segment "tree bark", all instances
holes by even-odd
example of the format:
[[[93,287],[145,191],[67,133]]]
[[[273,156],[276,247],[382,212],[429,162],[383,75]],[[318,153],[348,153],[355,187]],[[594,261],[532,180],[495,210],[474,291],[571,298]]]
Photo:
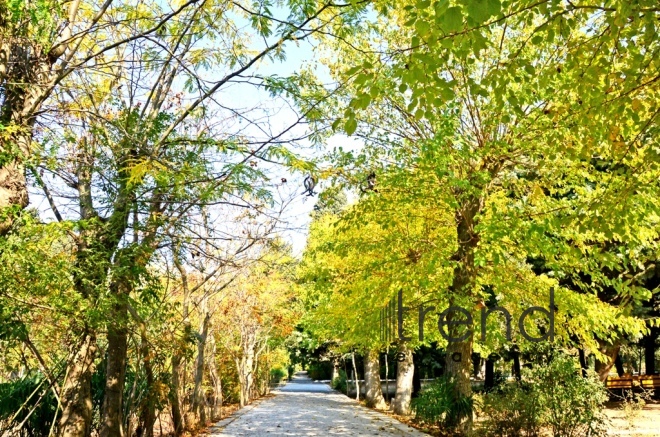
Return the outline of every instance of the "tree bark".
[[[385,409],[386,407],[385,401],[383,397],[380,375],[380,369],[379,350],[372,349],[368,350],[364,358],[364,369],[366,392],[365,398],[367,406],[377,409]]]
[[[417,397],[421,391],[422,387],[421,383],[422,375],[422,371],[421,366],[415,365],[416,357],[417,359],[417,354],[413,352],[413,363],[414,367],[413,376],[413,386],[412,397]]]
[[[622,359],[620,354],[617,354],[617,356],[615,360],[615,366],[617,373],[619,377],[623,376],[625,374],[625,370],[624,368]]]
[[[173,260],[175,265],[181,276],[183,295],[182,307],[183,329],[183,338],[177,341],[177,345],[174,352],[171,360],[172,368],[172,384],[169,395],[171,404],[173,424],[175,436],[181,436],[185,429],[184,417],[182,409],[181,401],[179,397],[181,386],[182,365],[185,354],[186,340],[189,336],[191,331],[191,326],[189,318],[189,311],[190,291],[187,273],[180,261],[179,248],[177,247],[173,252]]]
[[[0,17],[0,82],[4,97],[0,102],[0,124],[6,126],[12,125],[18,128],[18,133],[4,137],[0,135],[0,150],[11,155],[5,159],[0,160],[0,235],[5,235],[11,227],[17,212],[28,206],[28,193],[26,183],[24,163],[31,157],[32,151],[31,143],[36,117],[44,101],[53,90],[57,83],[56,79],[65,69],[53,68],[72,42],[72,28],[75,24],[80,2],[74,1],[68,3],[67,14],[63,17],[52,15],[52,19],[62,19],[53,29],[58,28],[58,32],[51,32],[52,39],[42,43],[35,41],[30,31],[21,26],[15,27],[19,34]],[[46,52],[43,47],[50,47],[50,51]]]
[[[472,346],[472,335],[467,340],[456,342],[449,342],[447,348],[447,355],[445,363],[446,373],[454,379],[457,395],[464,396],[471,396],[471,385],[470,378]]]
[[[398,349],[398,354],[402,354],[403,361],[397,360],[397,366],[396,389],[395,397],[392,403],[392,408],[395,414],[406,415],[410,414],[410,406],[412,395],[414,367],[413,360],[412,351],[408,345],[404,342],[399,342]]]
[[[138,323],[140,331],[140,353],[146,377],[147,391],[145,398],[141,406],[139,421],[139,425],[136,430],[136,437],[153,437],[154,426],[156,418],[155,407],[154,384],[155,380],[152,363],[152,356],[150,353],[146,327],[145,323],[134,308],[127,304],[127,308],[133,317]],[[126,434],[131,435],[130,429],[128,429]],[[135,388],[136,378],[133,388]]]
[[[475,228],[477,216],[483,207],[483,201],[480,197],[473,195],[468,195],[462,201],[455,214],[457,237],[457,251],[454,256],[457,261],[454,269],[451,288],[452,295],[457,298],[470,300],[476,299],[473,288],[476,282],[477,274],[475,263],[475,253],[480,237]],[[470,380],[471,358],[473,350],[473,331],[466,338],[460,341],[450,341],[447,346],[445,364],[446,374],[454,380],[456,399],[471,396],[472,392]],[[462,338],[467,331],[473,328],[469,326],[452,325],[447,328],[450,338],[457,339]],[[457,426],[457,430],[467,432],[471,428],[472,420],[472,413],[469,417],[461,418]],[[450,321],[457,315],[453,313],[449,313],[446,320]],[[450,300],[452,305],[455,300],[453,296]],[[463,316],[458,316],[460,320],[464,320]]]
[[[472,356],[473,371],[472,374],[474,378],[478,378],[480,375],[480,373],[482,365],[482,359],[480,354],[476,353]]]
[[[211,420],[220,419],[223,399],[222,396],[222,383],[221,378],[218,374],[215,358],[216,356],[216,344],[214,336],[210,334],[210,341],[209,373],[213,384],[214,390],[213,407]]]
[[[600,350],[606,357],[606,361],[601,361],[596,359],[595,365],[595,369],[601,381],[605,382],[609,374],[612,367],[613,367],[620,348],[619,344],[614,345],[610,345],[600,342]]]
[[[645,374],[652,375],[656,373],[655,359],[656,341],[658,333],[655,328],[651,328],[651,329],[648,335],[644,337],[644,354],[645,370]]]
[[[388,402],[390,401],[389,388],[389,344],[386,349],[385,356],[385,373],[386,385],[385,396]]]
[[[210,314],[208,310],[208,302],[206,297],[202,300],[201,307],[201,311],[203,318],[200,328],[200,333],[197,348],[198,349],[196,361],[194,381],[194,385],[192,409],[193,413],[197,415],[197,420],[202,424],[206,424],[206,418],[204,393],[202,391],[202,386],[204,371],[205,350],[208,333],[208,329],[210,318]]]
[[[484,388],[487,392],[491,390],[494,386],[494,362],[490,359],[485,359],[485,369]]]
[[[156,418],[154,392],[153,394],[155,380],[150,358],[147,350],[147,355],[144,356],[143,366],[145,370],[147,387],[147,395],[141,410],[140,417],[140,428],[139,432],[136,432],[137,437],[153,437]]]
[[[123,420],[123,396],[127,355],[127,343],[128,337],[127,320],[127,310],[124,293],[116,283],[113,295],[117,299],[113,306],[111,317],[111,321],[108,325],[108,331],[107,338],[108,342],[106,363],[106,374],[105,391],[101,419],[100,437],[124,437]]]
[[[0,168],[0,235],[4,235],[8,232],[12,225],[17,211],[25,208],[28,204],[28,193],[26,185],[25,171],[24,167],[18,159],[12,159]],[[5,144],[2,144],[1,150],[5,150]]]
[[[578,350],[580,366],[581,368],[581,373],[583,377],[587,377],[587,373],[588,367],[585,353],[584,349],[580,348]]]
[[[332,364],[332,368],[331,381],[333,381],[338,378],[339,378],[339,362],[338,358],[334,357],[331,359]]]
[[[60,419],[59,437],[85,437],[90,435],[92,412],[92,403],[91,380],[95,369],[94,362],[97,350],[96,338],[91,333],[87,332],[83,335],[81,343],[77,347],[77,352],[67,367],[67,376],[61,393],[62,405],[62,415]]]
[[[34,113],[25,110],[32,106],[37,95],[41,90],[40,83],[42,79],[40,74],[45,66],[43,61],[45,57],[39,46],[22,38],[13,38],[9,36],[0,41],[0,86],[4,91],[0,109],[0,125],[9,126],[13,125],[19,130],[11,135],[4,134],[0,135],[0,150],[7,155],[0,160],[0,235],[4,235],[9,231],[17,213],[29,205],[24,162],[31,156],[32,133],[35,121]]]
[[[183,434],[184,428],[183,415],[181,409],[181,405],[179,397],[180,385],[181,365],[183,354],[180,347],[174,352],[171,360],[172,374],[169,396],[171,407],[173,425],[175,437]]]
[[[242,334],[243,337],[242,342],[242,353],[240,357],[236,357],[235,361],[239,378],[240,394],[239,404],[241,408],[248,404],[250,400],[250,393],[253,383],[253,378],[254,358],[256,338],[254,332],[247,332]]]
[[[353,351],[351,354],[354,378],[354,382],[356,387],[356,400],[359,401],[360,397],[360,388],[357,369],[355,359],[355,354]]]
[[[517,381],[521,381],[521,371],[520,358],[520,354],[516,352],[513,356],[513,359],[512,372],[514,376]]]

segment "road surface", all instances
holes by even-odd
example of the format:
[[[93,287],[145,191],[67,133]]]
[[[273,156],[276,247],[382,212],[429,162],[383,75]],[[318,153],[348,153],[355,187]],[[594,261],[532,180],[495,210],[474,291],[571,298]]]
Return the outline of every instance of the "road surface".
[[[261,436],[335,436],[339,435],[352,436],[404,436],[419,437],[427,435],[385,415],[361,406],[354,400],[331,389],[327,384],[314,382],[308,378],[305,372],[300,372],[294,376],[293,380],[281,388],[273,391],[274,397],[264,399],[239,411],[234,415],[220,422],[209,431],[209,435],[214,437]]]

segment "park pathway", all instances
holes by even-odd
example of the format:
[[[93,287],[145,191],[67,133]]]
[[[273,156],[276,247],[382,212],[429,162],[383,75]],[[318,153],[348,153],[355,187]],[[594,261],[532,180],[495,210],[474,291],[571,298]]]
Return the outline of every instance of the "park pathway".
[[[333,436],[337,435],[354,436],[404,436],[419,437],[427,435],[382,414],[359,405],[356,401],[330,389],[327,384],[314,382],[308,378],[305,372],[300,372],[294,376],[293,380],[281,388],[273,391],[274,397],[261,400],[217,424],[208,431],[211,437],[259,436]]]

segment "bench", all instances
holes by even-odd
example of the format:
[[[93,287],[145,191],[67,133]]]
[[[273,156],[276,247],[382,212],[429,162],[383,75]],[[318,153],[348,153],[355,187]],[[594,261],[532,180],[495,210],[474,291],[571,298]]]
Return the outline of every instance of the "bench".
[[[614,377],[608,376],[606,381],[606,385],[607,389],[633,389],[633,377],[631,376]]]
[[[606,387],[609,389],[631,389],[635,388],[650,389],[660,389],[660,375],[643,375],[639,376],[625,375],[621,377],[614,376],[608,376],[606,383]]]
[[[660,389],[660,375],[641,375],[639,379],[640,384],[643,389]]]

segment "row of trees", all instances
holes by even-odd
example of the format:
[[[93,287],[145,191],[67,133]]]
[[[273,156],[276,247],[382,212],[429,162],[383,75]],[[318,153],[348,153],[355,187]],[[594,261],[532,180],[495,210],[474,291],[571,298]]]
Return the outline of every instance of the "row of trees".
[[[327,168],[317,174],[335,182],[319,207],[301,269],[310,331],[345,350],[363,349],[369,371],[388,342],[379,338],[380,309],[402,292],[407,306],[480,308],[497,304],[518,315],[528,306],[546,306],[550,288],[555,288],[555,342],[596,356],[602,374],[608,372],[621,344],[645,334],[653,340],[653,293],[657,284],[658,205],[659,13],[654,0],[591,2],[520,0],[438,0],[350,2],[259,2],[192,0],[168,4],[147,0],[136,2],[39,0],[30,2],[0,1],[0,257],[1,341],[7,364],[4,379],[28,370],[39,372],[41,382],[23,398],[37,401],[7,415],[16,433],[50,396],[55,400],[49,432],[65,436],[87,436],[95,426],[103,437],[129,434],[128,419],[139,410],[139,435],[152,434],[155,412],[170,408],[176,433],[183,429],[187,408],[196,419],[205,414],[201,395],[204,371],[218,391],[211,350],[220,343],[237,370],[242,403],[247,402],[270,351],[295,317],[290,300],[293,287],[270,283],[289,262],[274,242],[288,198],[287,181],[273,170],[316,171],[289,148],[308,138],[321,143],[336,131],[360,137],[365,145],[359,152],[337,149],[329,154]],[[470,357],[507,347],[499,318],[491,316],[486,342],[471,335],[446,346],[429,319],[424,342],[415,339],[416,317],[406,318],[404,330],[413,340],[402,344],[401,382],[411,374],[411,349],[433,340],[446,348],[445,370],[456,379],[455,401],[470,395]],[[312,67],[287,78],[260,76],[255,67],[271,60],[283,60],[286,46],[313,37],[333,83]],[[292,124],[275,131],[277,107],[246,108],[229,104],[228,90],[256,86],[296,101],[300,110]],[[360,202],[340,211],[332,203],[343,188],[360,189]],[[549,330],[546,319],[529,316],[525,330],[537,336]],[[401,390],[397,409],[407,411],[410,391]],[[220,330],[219,307],[235,322]],[[313,129],[298,136],[297,124],[304,119]],[[47,207],[26,211],[29,190],[33,204]],[[461,325],[452,325],[450,335],[461,337]],[[523,351],[528,346],[516,332],[515,341]],[[192,380],[192,394],[183,394],[187,382]]]
[[[331,88],[307,75],[291,81],[291,95],[324,103],[312,121],[328,135],[338,131],[361,138],[366,146],[358,152],[339,148],[329,155],[326,175],[334,182],[334,190],[353,187],[360,201],[338,213],[323,213],[315,219],[303,264],[308,291],[309,330],[347,350],[360,349],[368,362],[390,344],[379,337],[379,312],[401,292],[408,308],[404,332],[411,340],[398,346],[405,356],[420,345],[436,342],[446,350],[445,372],[454,377],[456,402],[471,395],[470,377],[473,351],[485,356],[508,347],[502,318],[494,314],[488,318],[487,340],[481,341],[478,328],[469,336],[460,324],[449,325],[449,335],[462,341],[447,343],[427,316],[423,342],[417,338],[417,309],[433,306],[440,311],[452,305],[473,309],[478,324],[482,307],[502,306],[517,318],[529,306],[547,307],[550,288],[555,290],[554,346],[594,355],[602,378],[609,373],[621,344],[646,336],[656,343],[658,231],[658,78],[658,7],[651,2],[417,1],[402,3],[374,2],[378,14],[343,39],[326,39],[327,65],[336,82]],[[539,314],[526,318],[526,331],[537,337],[549,331],[548,320]],[[533,346],[514,331],[513,340],[522,352]],[[406,375],[409,359],[398,367]],[[465,320],[454,313],[449,320]],[[470,427],[467,419],[458,428]]]
[[[1,1],[0,6],[0,216],[0,348],[3,364],[0,380],[11,393],[19,380],[35,379],[33,390],[3,400],[2,432],[29,435],[29,424],[40,424],[40,433],[85,437],[95,430],[102,436],[153,435],[157,413],[170,410],[176,435],[205,421],[208,386],[219,406],[222,363],[234,369],[241,405],[265,389],[269,367],[283,363],[278,341],[285,336],[297,313],[291,302],[295,289],[284,285],[291,260],[276,235],[283,226],[282,212],[295,194],[282,177],[311,167],[293,152],[305,135],[298,136],[297,118],[290,125],[270,124],[271,117],[283,110],[281,100],[265,100],[253,109],[230,94],[279,87],[258,71],[257,66],[283,60],[285,46],[320,31],[332,32],[343,16],[356,16],[359,5],[298,1],[284,3],[201,0],[166,2],[143,0],[132,2],[69,0]]]

